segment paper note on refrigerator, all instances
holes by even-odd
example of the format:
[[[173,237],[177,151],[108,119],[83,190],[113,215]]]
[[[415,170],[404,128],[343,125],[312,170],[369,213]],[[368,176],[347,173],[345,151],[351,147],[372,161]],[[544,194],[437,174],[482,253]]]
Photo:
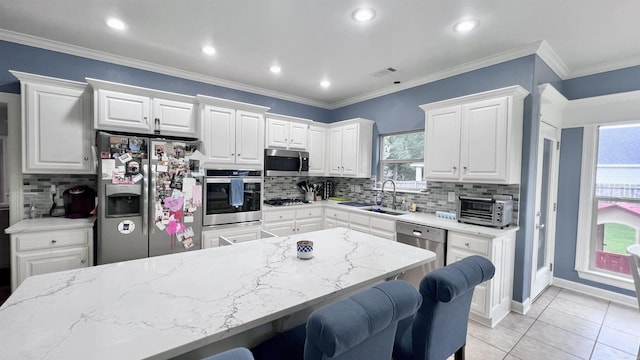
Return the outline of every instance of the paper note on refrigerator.
[[[202,185],[194,185],[193,188],[192,193],[192,197],[193,201],[192,202],[193,206],[198,207],[202,205]]]
[[[116,164],[115,159],[102,159],[102,173],[101,175],[103,180],[107,180],[112,179],[112,172],[116,170]]]

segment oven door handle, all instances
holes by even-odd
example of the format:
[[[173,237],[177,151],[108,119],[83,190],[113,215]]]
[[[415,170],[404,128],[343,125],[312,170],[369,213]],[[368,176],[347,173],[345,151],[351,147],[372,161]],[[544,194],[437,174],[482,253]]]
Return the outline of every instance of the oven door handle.
[[[206,183],[225,183],[229,184],[231,182],[229,178],[206,178]],[[245,183],[261,183],[262,181],[261,179],[243,178],[242,178]]]

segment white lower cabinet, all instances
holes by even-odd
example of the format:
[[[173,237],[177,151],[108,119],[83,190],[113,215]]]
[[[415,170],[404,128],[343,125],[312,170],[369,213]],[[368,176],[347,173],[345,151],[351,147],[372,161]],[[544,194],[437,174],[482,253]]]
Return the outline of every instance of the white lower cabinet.
[[[349,212],[335,209],[331,208],[325,208],[324,213],[324,223],[323,225],[324,229],[339,227],[349,227]]]
[[[263,211],[263,229],[278,236],[283,236],[320,230],[322,229],[322,207],[309,207],[307,208]]]
[[[515,231],[496,237],[483,237],[449,231],[447,239],[447,265],[472,255],[480,255],[490,260],[495,267],[495,274],[493,279],[476,286],[472,300],[470,318],[482,324],[493,328],[510,312],[511,308],[514,264],[515,238]]]
[[[208,248],[222,246],[219,242],[219,237],[222,236],[233,243],[237,243],[259,239],[261,236],[261,224],[245,225],[227,225],[204,227],[202,233],[202,240],[203,248]]]
[[[91,266],[93,262],[93,225],[83,228],[59,230],[45,230],[40,228],[36,231],[24,231],[11,234],[11,256],[12,260],[11,283],[13,291],[29,276],[74,269]]]

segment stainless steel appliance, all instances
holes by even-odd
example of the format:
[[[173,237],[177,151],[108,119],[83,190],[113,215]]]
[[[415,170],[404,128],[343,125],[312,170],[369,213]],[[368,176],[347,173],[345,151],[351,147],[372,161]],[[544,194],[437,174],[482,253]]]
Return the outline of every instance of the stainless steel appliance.
[[[133,135],[98,132],[96,142],[99,158],[97,189],[99,208],[98,213],[96,249],[97,264],[103,264],[192,250],[201,248],[202,209],[202,196],[203,186],[199,163],[200,154],[197,150],[201,144],[197,141],[189,141],[182,139],[172,139],[152,138]]]
[[[396,236],[398,242],[425,249],[432,251],[436,253],[436,260],[416,268],[411,269],[401,274],[399,278],[408,281],[418,288],[421,280],[430,272],[436,269],[444,266],[446,253],[446,243],[447,231],[443,229],[435,228],[423,225],[410,223],[401,221],[397,221],[396,226]]]
[[[204,213],[203,222],[204,226],[239,223],[254,221],[261,221],[261,202],[262,172],[258,170],[230,170],[206,169],[205,190]],[[238,182],[241,187],[238,191],[242,193],[240,201],[237,205],[231,205],[233,202],[232,195],[233,189],[232,182]]]
[[[513,201],[511,196],[494,195],[492,198],[483,198],[463,196],[459,196],[456,215],[459,222],[502,228],[511,225],[513,213]]]
[[[293,176],[308,175],[309,167],[309,153],[305,151],[297,151],[273,149],[265,149],[264,160],[264,168],[266,176]]]

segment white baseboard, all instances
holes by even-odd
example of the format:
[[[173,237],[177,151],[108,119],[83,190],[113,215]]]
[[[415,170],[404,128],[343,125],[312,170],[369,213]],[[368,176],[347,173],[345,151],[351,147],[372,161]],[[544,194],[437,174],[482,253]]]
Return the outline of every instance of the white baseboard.
[[[629,296],[606,290],[559,278],[555,277],[553,279],[553,285],[562,288],[588,295],[596,297],[601,299],[628,306],[638,309],[638,302],[636,298],[632,296]]]
[[[531,307],[531,303],[530,298],[525,299],[522,303],[521,303],[514,300],[511,300],[511,311],[524,315],[529,311]]]

